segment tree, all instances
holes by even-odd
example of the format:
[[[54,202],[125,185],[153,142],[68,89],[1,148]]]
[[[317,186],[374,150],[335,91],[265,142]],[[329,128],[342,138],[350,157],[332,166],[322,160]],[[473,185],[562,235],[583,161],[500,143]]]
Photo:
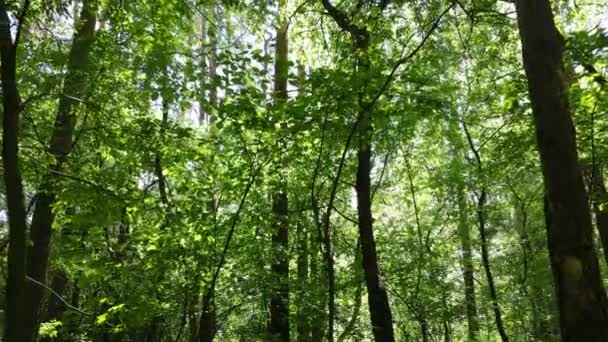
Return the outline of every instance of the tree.
[[[3,164],[8,218],[9,236],[9,244],[7,261],[8,265],[8,277],[6,287],[6,315],[7,319],[4,337],[7,342],[27,341],[27,332],[22,325],[26,317],[23,305],[26,298],[25,294],[26,264],[26,215],[21,172],[19,164],[19,139],[20,113],[23,109],[17,85],[17,50],[23,26],[29,6],[29,1],[26,1],[20,14],[16,37],[13,42],[10,29],[11,24],[7,8],[4,4],[0,4],[0,42],[3,108],[2,160]]]
[[[559,306],[561,336],[563,341],[603,341],[608,339],[608,316],[606,295],[601,284],[598,261],[593,246],[592,229],[587,199],[578,162],[575,133],[568,102],[562,57],[564,40],[555,25],[549,0],[533,1],[516,1],[519,28],[522,46],[523,60],[534,117],[538,147],[542,164],[546,195],[545,211],[551,261]]]
[[[357,130],[358,149],[357,155],[358,159],[355,188],[357,195],[358,226],[361,242],[362,260],[368,294],[369,309],[375,341],[394,341],[392,317],[386,290],[381,283],[376,246],[373,229],[373,222],[371,204],[371,183],[370,174],[371,170],[372,142],[373,131],[372,126],[372,110],[373,104],[369,101],[366,87],[370,71],[370,61],[368,53],[370,35],[366,28],[362,28],[352,24],[348,18],[327,0],[323,0],[323,5],[330,15],[342,29],[350,34],[356,53],[356,73],[362,86],[357,90],[359,110],[353,131]],[[330,320],[329,340],[333,342],[333,324]]]
[[[269,333],[271,340],[282,341],[290,341],[289,314],[289,256],[288,252],[289,228],[288,197],[284,178],[285,158],[283,151],[279,151],[277,170],[278,176],[276,191],[273,195],[272,210],[273,221],[272,246],[272,263],[271,267],[273,282],[270,304],[270,314]],[[278,7],[277,26],[275,47],[274,92],[277,109],[281,110],[288,98],[287,90],[289,69],[288,52],[288,24],[286,13],[286,0],[279,0]]]
[[[86,100],[89,88],[90,60],[90,54],[94,41],[97,18],[97,4],[93,1],[84,1],[81,12],[80,20],[75,22],[75,32],[67,66],[68,72],[65,80],[63,92],[59,101],[55,122],[55,126],[50,143],[50,151],[55,160],[49,170],[49,180],[55,178],[57,173],[61,173],[63,165],[73,148],[74,129],[76,117],[75,111],[81,103]],[[29,277],[44,283],[46,278],[54,218],[53,207],[55,200],[55,193],[52,182],[47,181],[36,195],[35,208],[30,229],[30,238],[32,242],[27,254],[27,273]],[[29,283],[26,290],[27,298],[25,305],[25,325],[28,336],[26,341],[35,340],[38,333],[40,307],[42,303],[44,289],[34,283]]]

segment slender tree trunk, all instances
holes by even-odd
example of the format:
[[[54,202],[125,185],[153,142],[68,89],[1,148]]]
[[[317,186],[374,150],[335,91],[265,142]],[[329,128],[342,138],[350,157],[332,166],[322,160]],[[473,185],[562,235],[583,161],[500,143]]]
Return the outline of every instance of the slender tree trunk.
[[[355,119],[358,124],[358,144],[356,182],[358,225],[361,242],[362,261],[368,295],[368,301],[373,334],[376,341],[389,342],[394,341],[394,332],[392,322],[392,315],[386,290],[381,281],[379,266],[373,229],[373,221],[371,207],[371,164],[373,127],[372,126],[372,104],[366,100],[367,81],[369,77],[370,65],[368,53],[370,38],[369,33],[365,27],[361,28],[352,23],[346,15],[331,4],[329,0],[322,0],[322,4],[328,13],[341,28],[350,33],[357,55],[357,64],[355,72],[363,84],[359,91],[359,117]],[[329,339],[333,342],[333,333]]]
[[[356,288],[354,298],[354,305],[353,312],[350,319],[346,325],[343,332],[338,336],[337,342],[342,342],[346,340],[353,332],[355,328],[360,314],[360,310],[362,302],[363,282],[363,276],[361,266],[361,244],[359,239],[356,244],[354,265],[355,269],[355,278]]]
[[[286,191],[286,181],[279,179],[276,191],[273,195],[273,203],[272,207],[273,219],[272,250],[272,263],[271,267],[273,279],[273,286],[271,295],[269,332],[271,340],[284,342],[290,340],[289,321],[289,271],[288,248],[288,199]],[[281,109],[288,97],[287,91],[288,75],[288,23],[286,15],[286,0],[280,0],[278,8],[275,54],[275,83],[274,88],[275,92],[276,108]],[[280,164],[285,163],[284,151],[280,151]],[[278,165],[279,178],[284,178],[282,171],[283,165]]]
[[[381,282],[375,241],[373,229],[373,221],[371,207],[371,181],[370,177],[371,165],[371,142],[372,130],[370,113],[363,113],[364,116],[361,121],[361,125],[356,180],[356,187],[358,206],[358,223],[361,242],[363,268],[367,286],[369,307],[372,326],[375,341],[382,342],[394,341],[394,336],[391,311],[386,290]]]
[[[212,342],[215,336],[216,330],[216,316],[214,298],[212,294],[210,299],[208,299],[209,303],[206,309],[203,309],[200,315],[199,325],[198,330],[199,342]],[[203,303],[206,300],[203,296]]]
[[[494,314],[495,322],[497,329],[503,342],[508,342],[509,339],[505,329],[499,304],[498,297],[492,272],[489,259],[488,241],[486,233],[486,211],[487,191],[484,182],[484,169],[479,149],[475,146],[471,135],[464,120],[462,120],[463,127],[469,147],[475,158],[478,178],[479,176],[481,180],[481,190],[479,195],[476,209],[481,246],[482,262],[485,271],[492,303],[492,309]]]
[[[428,324],[426,319],[422,318],[419,323],[420,323],[420,327],[422,339],[422,342],[429,342],[429,337],[430,339],[428,328]]]
[[[489,257],[488,243],[485,225],[485,206],[487,194],[485,188],[483,188],[479,197],[477,207],[478,224],[481,243],[482,257],[482,263],[485,271],[489,289],[491,302],[497,328],[503,342],[508,342],[509,340],[508,336],[506,333],[498,300],[498,296],[490,264]]]
[[[477,311],[474,277],[474,269],[472,257],[471,238],[470,226],[467,217],[466,199],[464,191],[464,185],[461,181],[458,187],[457,200],[459,214],[458,233],[460,239],[462,251],[462,266],[465,297],[465,304],[467,317],[468,331],[468,337],[469,341],[479,341],[479,319]]]
[[[308,270],[308,235],[303,223],[299,222],[297,226],[296,234],[298,243],[297,269],[298,289],[298,302],[296,314],[297,336],[297,342],[305,342],[310,341],[310,320],[308,307],[309,307],[308,299],[310,297],[308,293],[309,289]]]
[[[90,69],[89,56],[94,40],[97,9],[95,2],[84,0],[80,19],[75,25],[75,33],[68,61],[68,71],[64,85],[63,94],[60,99],[57,114],[50,144],[50,149],[56,161],[51,167],[49,179],[53,177],[53,171],[59,171],[73,147],[72,143],[75,120],[74,109],[86,95]],[[35,209],[30,230],[30,238],[32,242],[27,254],[27,272],[30,277],[44,283],[46,278],[54,217],[52,209],[55,199],[55,194],[52,184],[47,182],[36,195]],[[28,335],[24,341],[33,341],[37,337],[39,322],[39,313],[43,296],[43,288],[29,283],[26,289],[27,300],[23,303],[25,311],[24,322]]]
[[[218,22],[215,20],[215,28],[213,21],[208,22],[209,19],[219,19],[216,15],[216,8],[215,1],[212,0],[201,6],[201,11],[207,15],[201,15],[201,57],[199,80],[200,85],[199,94],[199,125],[211,125],[213,109],[217,104],[217,90],[214,84],[214,80],[216,75],[216,33]],[[215,293],[213,290],[209,294],[209,298],[202,297],[202,302],[209,304],[203,306],[199,316],[197,334],[199,342],[212,342],[217,331]],[[211,191],[209,195],[211,199],[207,201],[207,209],[208,217],[210,221],[215,217],[216,207],[216,202]]]
[[[6,284],[6,325],[3,338],[7,342],[16,342],[27,341],[27,333],[23,324],[25,316],[23,305],[25,300],[26,252],[26,214],[24,204],[24,198],[21,174],[19,164],[19,130],[20,98],[17,86],[16,71],[16,51],[18,42],[13,43],[10,31],[10,20],[4,5],[0,5],[0,41],[3,114],[2,149],[3,174],[6,196],[9,232],[8,262],[8,278]]]
[[[272,239],[273,259],[271,270],[274,278],[270,306],[270,316],[269,333],[273,341],[289,341],[289,316],[288,297],[289,293],[288,280],[288,248],[287,243],[288,239],[287,220],[287,196],[283,193],[277,193],[273,202],[274,230]]]
[[[309,229],[308,220],[302,219],[298,222],[296,234],[297,238],[297,268],[298,290],[298,301],[296,314],[297,334],[297,342],[306,342],[311,341],[311,308],[310,298],[311,300],[309,273]],[[304,83],[306,79],[305,69],[303,64],[298,64],[298,92],[301,97],[304,93]]]
[[[537,142],[541,160],[546,194],[546,210],[548,245],[559,306],[561,337],[564,342],[585,341],[608,341],[608,302],[601,280],[598,260],[594,248],[589,207],[578,163],[575,131],[570,111],[562,61],[563,40],[555,25],[549,0],[515,0],[525,69],[528,80],[528,87],[535,121]]]
[[[474,269],[472,253],[471,234],[471,228],[468,216],[465,181],[460,175],[454,180],[457,185],[455,194],[458,211],[458,234],[461,246],[461,260],[463,277],[465,301],[465,306],[467,318],[468,336],[468,342],[479,341],[479,319],[476,301],[476,295],[474,277]],[[459,174],[464,174],[464,169],[463,160],[465,151],[461,134],[458,127],[458,119],[455,117],[448,118],[449,122],[446,131],[451,146],[452,162],[453,166]]]
[[[608,193],[606,188],[602,169],[597,164],[592,166],[591,183],[591,194],[593,210],[595,215],[597,228],[600,238],[604,255],[604,260],[608,265]]]
[[[326,334],[327,313],[326,309],[327,305],[327,292],[323,286],[313,288],[313,293],[316,300],[315,303],[316,304],[311,320],[311,326],[313,328],[311,332],[311,342],[317,341],[321,341]],[[322,257],[321,248],[323,238],[320,235],[320,231],[321,227],[319,225],[317,234],[311,234],[310,241],[311,256],[310,257],[310,276],[312,284],[327,284],[326,274],[319,268],[319,261]]]

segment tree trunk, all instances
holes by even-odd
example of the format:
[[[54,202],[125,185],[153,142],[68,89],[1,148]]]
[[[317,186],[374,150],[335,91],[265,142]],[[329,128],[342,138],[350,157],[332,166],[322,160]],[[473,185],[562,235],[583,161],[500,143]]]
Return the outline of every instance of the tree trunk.
[[[602,285],[598,261],[593,244],[593,238],[589,207],[579,167],[574,126],[569,107],[567,89],[563,75],[564,70],[562,61],[563,39],[555,26],[549,0],[515,0],[524,62],[535,121],[537,143],[541,158],[546,195],[546,211],[548,243],[559,307],[562,341],[608,341],[608,302]]]
[[[286,181],[279,179],[277,189],[273,195],[273,203],[272,207],[273,219],[272,250],[272,262],[271,269],[273,277],[273,286],[271,295],[269,332],[271,341],[290,341],[289,320],[289,271],[288,248],[288,199],[286,191]],[[275,67],[275,83],[274,88],[275,92],[276,108],[281,110],[288,97],[287,91],[288,75],[288,23],[286,15],[286,0],[280,0],[278,8],[276,40]],[[277,170],[279,178],[283,178],[282,171],[284,165],[278,165]],[[280,151],[280,164],[285,163],[284,151]]]
[[[355,271],[354,277],[355,277],[356,288],[354,298],[354,306],[352,314],[350,319],[346,325],[343,332],[338,336],[337,342],[342,342],[346,340],[353,332],[356,326],[359,316],[362,302],[363,282],[363,278],[361,266],[361,244],[359,239],[356,244],[354,265]]]
[[[592,165],[591,184],[591,196],[594,214],[595,214],[597,228],[601,240],[604,257],[605,262],[608,264],[608,192],[607,192],[603,175],[603,170],[597,165]]]
[[[473,264],[470,223],[468,217],[465,181],[460,175],[465,173],[463,162],[465,151],[461,134],[459,130],[457,117],[448,118],[449,122],[446,128],[446,134],[451,146],[452,161],[451,162],[458,175],[453,181],[457,184],[455,194],[458,211],[458,234],[461,246],[461,262],[462,266],[465,300],[465,306],[467,318],[468,336],[468,342],[479,340],[479,318],[477,309],[474,276],[474,272],[475,268]]]
[[[16,78],[16,56],[17,42],[13,43],[10,31],[10,20],[4,5],[0,5],[0,41],[3,113],[2,150],[3,173],[6,192],[6,197],[9,232],[9,243],[7,261],[8,267],[8,278],[6,284],[6,324],[4,335],[5,342],[18,342],[27,341],[27,333],[23,325],[25,315],[23,304],[26,298],[24,293],[26,270],[26,214],[24,204],[24,198],[21,174],[19,164],[19,145],[18,141],[19,131],[20,98]]]
[[[481,181],[481,191],[479,195],[476,209],[481,246],[482,262],[485,271],[488,284],[496,326],[502,341],[507,342],[509,341],[503,322],[498,300],[498,296],[490,266],[488,244],[485,225],[486,225],[486,214],[485,209],[487,198],[487,191],[484,182],[484,170],[479,148],[475,147],[472,137],[464,120],[462,120],[463,127],[469,147],[475,158],[476,164],[477,174]]]
[[[309,304],[308,299],[309,282],[308,277],[308,235],[303,223],[299,222],[297,226],[297,232],[296,232],[298,244],[297,268],[298,290],[298,302],[296,314],[297,334],[297,342],[305,342],[310,341],[310,324],[308,308]]]
[[[488,244],[485,226],[485,206],[487,194],[485,188],[483,188],[479,197],[477,208],[478,224],[481,243],[482,257],[482,263],[485,271],[488,284],[491,302],[497,328],[503,342],[508,342],[509,340],[508,336],[506,333],[498,300],[498,295],[496,289],[494,280],[490,265],[489,258]]]
[[[312,289],[316,304],[311,319],[311,327],[314,327],[311,332],[311,342],[318,341],[322,341],[325,334],[327,319],[327,314],[326,310],[327,304],[327,292],[323,286],[319,286]],[[319,260],[323,258],[321,252],[322,238],[320,235],[320,225],[317,228],[317,234],[311,234],[310,239],[310,247],[311,251],[310,260],[310,276],[312,284],[327,284],[326,274],[319,268]]]
[[[367,287],[369,308],[375,341],[382,342],[394,341],[394,335],[392,323],[392,316],[386,290],[380,281],[380,273],[373,229],[373,221],[371,207],[371,181],[370,177],[371,165],[371,141],[372,131],[370,113],[363,113],[364,117],[361,121],[361,126],[356,181],[356,187],[358,206],[358,224],[361,243],[363,267]]]
[[[84,1],[80,20],[75,25],[75,33],[68,63],[68,72],[64,84],[63,95],[60,99],[54,128],[50,144],[50,149],[56,161],[51,167],[48,179],[53,178],[53,171],[59,171],[73,147],[72,143],[75,120],[74,109],[86,94],[89,76],[89,54],[94,42],[97,8],[91,1]],[[55,194],[52,184],[47,181],[36,195],[35,208],[30,229],[30,238],[32,243],[28,250],[27,259],[27,272],[29,276],[45,284],[50,250],[50,246],[54,216],[52,209],[55,199]],[[29,283],[26,289],[27,300],[23,303],[25,310],[24,324],[28,333],[25,341],[33,341],[37,337],[39,322],[39,313],[43,296],[43,288]]]
[[[269,332],[272,341],[289,341],[289,307],[288,262],[288,248],[287,243],[288,239],[287,220],[287,196],[283,193],[277,193],[273,202],[274,230],[272,240],[273,261],[271,268],[273,276],[273,287],[271,295]]]
[[[462,268],[464,285],[465,299],[465,304],[467,317],[468,331],[468,341],[479,341],[479,320],[476,302],[474,276],[474,268],[473,264],[470,231],[470,227],[467,218],[466,197],[465,199],[464,185],[461,181],[458,187],[457,200],[459,214],[458,233],[460,239],[462,251]]]
[[[210,299],[208,299],[209,303],[206,308],[203,309],[200,315],[199,325],[198,330],[199,342],[212,342],[215,336],[216,330],[216,316],[214,298],[212,294]],[[203,304],[206,300],[203,296]]]
[[[363,85],[359,90],[359,117],[355,119],[358,124],[358,144],[356,182],[358,225],[361,243],[362,261],[367,290],[370,315],[374,337],[376,341],[389,342],[394,341],[394,334],[391,311],[386,290],[381,282],[375,241],[373,229],[373,221],[371,207],[371,154],[373,130],[372,123],[372,104],[366,100],[367,80],[370,68],[368,52],[370,38],[367,29],[359,27],[350,22],[349,18],[335,7],[327,0],[323,0],[324,7],[340,27],[350,33],[357,52],[357,67],[355,71],[360,78]],[[329,336],[331,342],[334,336]]]

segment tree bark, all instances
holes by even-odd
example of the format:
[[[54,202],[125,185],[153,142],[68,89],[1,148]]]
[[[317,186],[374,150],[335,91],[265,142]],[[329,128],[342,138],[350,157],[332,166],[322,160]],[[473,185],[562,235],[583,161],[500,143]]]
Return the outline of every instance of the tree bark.
[[[7,261],[8,267],[8,278],[6,284],[6,324],[3,338],[7,342],[16,342],[27,341],[27,333],[23,324],[25,311],[23,309],[23,304],[25,300],[26,252],[26,216],[22,180],[19,163],[19,118],[21,102],[17,85],[16,72],[16,53],[18,41],[13,42],[10,31],[10,20],[4,5],[0,5],[0,42],[3,114],[2,149],[2,159],[7,208],[9,232],[9,243]],[[25,18],[22,14],[19,30]],[[24,15],[28,8],[25,7]]]
[[[602,285],[598,260],[594,248],[590,212],[578,162],[575,131],[570,111],[562,61],[563,40],[555,25],[549,0],[515,0],[523,57],[523,62],[528,80],[528,88],[533,110],[537,141],[542,166],[546,196],[546,210],[548,245],[559,307],[561,336],[563,341],[608,341],[608,302]]]

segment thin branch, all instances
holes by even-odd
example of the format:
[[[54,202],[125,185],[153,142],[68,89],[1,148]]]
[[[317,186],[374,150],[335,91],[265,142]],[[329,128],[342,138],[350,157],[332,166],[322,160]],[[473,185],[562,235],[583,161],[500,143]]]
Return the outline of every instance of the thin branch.
[[[245,205],[246,199],[252,186],[260,172],[267,163],[272,160],[272,153],[270,153],[265,161],[253,173],[253,169],[238,208],[233,217],[230,229],[227,236],[221,256],[204,299],[202,312],[206,312],[209,308],[210,300],[212,297],[219,274],[224,264],[229,246],[237,224],[239,220],[240,213]]]
[[[87,180],[82,178],[61,172],[60,171],[51,169],[50,172],[52,174],[70,179],[90,186],[101,192],[105,193],[120,200],[124,202],[122,196],[114,192],[113,191],[93,182]]]
[[[68,308],[77,312],[83,315],[93,317],[96,315],[83,311],[78,308],[73,306],[59,294],[51,288],[46,285],[45,284],[34,279],[29,276],[26,275],[26,280],[27,280],[33,283],[46,289],[50,292],[58,299]]]
[[[333,210],[337,213],[343,218],[348,221],[355,224],[356,225],[360,224],[359,223],[358,221],[350,217],[343,213],[335,206],[333,206]]]
[[[371,108],[378,100],[388,88],[400,66],[407,62],[417,54],[432,34],[439,26],[442,19],[449,11],[454,5],[453,3],[445,9],[436,19],[419,44],[407,55],[399,59],[389,74],[383,85],[378,92],[374,97],[367,107]]]

